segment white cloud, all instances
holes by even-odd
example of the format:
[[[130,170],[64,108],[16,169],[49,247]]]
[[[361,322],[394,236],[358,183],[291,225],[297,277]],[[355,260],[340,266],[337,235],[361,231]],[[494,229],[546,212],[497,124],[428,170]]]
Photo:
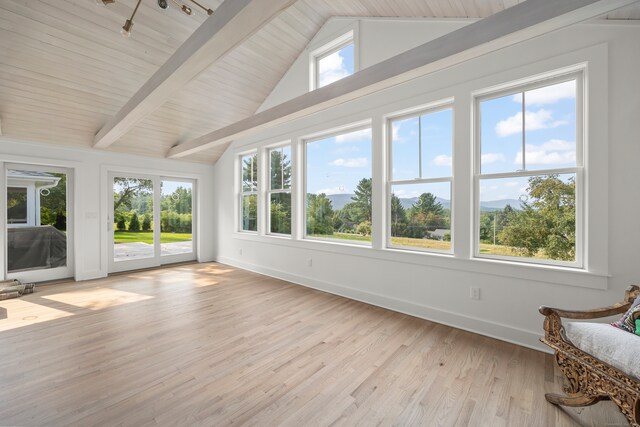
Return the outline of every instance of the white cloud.
[[[505,158],[503,154],[501,153],[486,153],[481,156],[481,162],[482,164],[486,164],[498,162],[504,162]]]
[[[340,144],[343,143],[355,142],[370,141],[371,139],[371,128],[366,128],[368,129],[364,129],[336,136],[336,143]]]
[[[575,163],[576,159],[575,143],[566,141],[553,139],[540,145],[535,145],[527,144],[525,148],[526,154],[526,165],[561,165],[571,163]],[[522,150],[515,155],[514,164],[522,164]]]
[[[339,158],[329,163],[330,165],[354,168],[360,167],[364,167],[368,165],[368,159],[365,157],[358,158],[348,158],[350,159]]]
[[[576,89],[575,80],[528,91],[525,94],[525,101],[528,106],[539,106],[553,104],[564,99],[575,99],[576,95]],[[514,102],[521,103],[522,99],[520,94],[516,94],[513,98]]]
[[[571,142],[557,139],[552,139],[542,144],[540,147],[541,148],[548,151],[575,151],[575,142]]]
[[[439,155],[434,158],[433,163],[434,164],[438,166],[451,166],[452,164],[452,158],[451,156],[443,155]]]
[[[332,83],[350,75],[349,71],[348,71],[344,62],[344,58],[340,55],[340,51],[337,51],[321,59],[318,64],[319,70],[319,86],[321,87]]]
[[[551,111],[543,109],[536,111],[525,111],[525,125],[527,131],[531,131],[550,128],[555,128],[568,123],[567,121],[559,120],[553,120],[553,116]],[[519,112],[514,115],[502,120],[496,124],[495,129],[498,136],[503,137],[509,136],[518,133],[522,132],[522,112]]]

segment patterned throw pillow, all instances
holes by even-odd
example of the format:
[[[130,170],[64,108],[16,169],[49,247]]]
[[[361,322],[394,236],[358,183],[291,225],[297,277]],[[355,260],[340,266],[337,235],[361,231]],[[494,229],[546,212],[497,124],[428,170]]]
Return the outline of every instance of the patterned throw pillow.
[[[640,336],[640,331],[637,326],[640,325],[640,296],[635,299],[635,300],[631,306],[623,316],[620,320],[612,323],[612,325],[616,327],[624,330],[628,332],[633,333]]]

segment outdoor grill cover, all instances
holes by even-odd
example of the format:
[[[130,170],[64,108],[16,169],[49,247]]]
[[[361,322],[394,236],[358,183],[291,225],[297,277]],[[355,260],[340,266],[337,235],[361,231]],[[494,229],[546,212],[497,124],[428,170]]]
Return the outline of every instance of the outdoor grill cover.
[[[32,269],[54,268],[66,265],[67,251],[66,235],[52,226],[48,225],[46,226],[32,227],[14,227],[8,228],[8,271],[12,271]]]

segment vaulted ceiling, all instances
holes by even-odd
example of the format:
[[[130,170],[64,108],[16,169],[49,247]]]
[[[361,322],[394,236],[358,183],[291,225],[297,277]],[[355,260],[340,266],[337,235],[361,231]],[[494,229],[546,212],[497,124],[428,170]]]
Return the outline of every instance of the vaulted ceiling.
[[[0,5],[0,114],[3,136],[25,140],[84,147],[91,147],[96,133],[176,50],[207,17],[194,9],[193,16],[186,16],[174,8],[164,11],[158,8],[155,0],[143,0],[135,20],[132,37],[126,40],[118,32],[135,4],[136,0],[118,0],[108,7],[97,6],[93,0],[1,0]],[[331,16],[418,17],[485,17],[524,0],[300,0],[227,55],[177,92],[163,105],[108,148],[115,151],[161,157],[177,142],[191,139],[220,128],[252,115],[262,103],[318,30]],[[221,146],[197,154],[184,160],[214,163],[227,147]],[[637,4],[609,15],[609,19],[640,19],[640,8]],[[200,0],[215,10],[222,0]]]

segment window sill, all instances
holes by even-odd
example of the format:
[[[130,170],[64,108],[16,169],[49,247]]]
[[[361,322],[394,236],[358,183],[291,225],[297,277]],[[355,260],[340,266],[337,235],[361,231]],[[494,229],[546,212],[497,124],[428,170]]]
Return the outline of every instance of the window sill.
[[[255,242],[261,244],[285,246],[298,249],[353,256],[444,269],[490,275],[500,277],[506,277],[544,283],[603,290],[608,288],[609,275],[570,267],[551,266],[500,260],[473,258],[457,258],[454,254],[419,251],[391,248],[378,249],[357,244],[331,241],[305,239],[297,240],[290,238],[269,235],[263,236],[241,232],[236,232],[232,235],[235,239]]]

